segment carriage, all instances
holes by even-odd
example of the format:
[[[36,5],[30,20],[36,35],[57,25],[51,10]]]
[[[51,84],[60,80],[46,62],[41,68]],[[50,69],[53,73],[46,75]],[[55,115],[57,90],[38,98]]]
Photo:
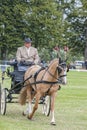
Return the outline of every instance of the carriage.
[[[17,65],[19,64],[15,61],[16,62],[11,62],[10,65],[11,66],[13,67],[13,71],[10,72],[9,67],[6,72],[6,73],[9,78],[10,76],[11,82],[10,89],[6,88],[2,88],[1,83],[0,84],[0,113],[1,115],[5,115],[6,114],[7,104],[8,103],[16,103],[19,101],[13,99],[17,99],[18,97],[19,96],[15,96],[13,95],[17,95],[19,94],[21,89],[23,88],[25,80],[24,82],[24,75],[26,71],[28,68],[29,67],[33,65],[33,63],[29,62],[31,63],[21,63],[21,65]],[[45,111],[45,114],[48,116],[50,112],[50,97],[48,96],[46,97],[44,97],[40,99],[39,104],[42,104]],[[4,77],[2,77],[2,79],[3,81]],[[34,103],[34,100],[36,99],[34,99],[32,103]]]
[[[59,58],[55,58],[57,59],[52,60],[48,66],[47,67],[43,67],[29,63],[28,64],[24,63],[22,63],[21,67],[17,62],[10,64],[14,66],[14,71],[12,72],[7,71],[7,75],[10,76],[11,80],[11,89],[5,88],[2,89],[0,85],[0,113],[3,115],[5,115],[6,111],[6,104],[10,102],[12,102],[13,98],[12,94],[19,94],[20,92],[20,101],[19,101],[21,105],[24,105],[26,102],[26,98],[28,102],[28,114],[26,109],[26,112],[23,112],[23,115],[27,114],[28,119],[32,119],[33,116],[38,107],[38,104],[41,103],[42,103],[43,108],[43,112],[46,116],[50,116],[49,115],[51,111],[51,124],[54,125],[55,125],[54,111],[54,103],[56,95],[57,90],[61,89],[60,88],[60,84],[66,84],[66,73],[68,70],[67,66],[65,61],[61,61],[61,59]],[[33,98],[35,101],[34,106],[32,111],[31,109],[31,105],[33,102]]]

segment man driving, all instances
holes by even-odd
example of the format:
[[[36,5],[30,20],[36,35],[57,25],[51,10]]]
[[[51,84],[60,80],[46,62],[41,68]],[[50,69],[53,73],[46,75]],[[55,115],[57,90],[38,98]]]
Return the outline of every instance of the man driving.
[[[31,44],[32,42],[30,38],[25,38],[24,42],[24,46],[20,47],[17,49],[16,58],[18,62],[18,63],[23,62],[31,62],[35,64],[38,64],[39,62],[39,57],[37,49],[33,47],[32,46]]]

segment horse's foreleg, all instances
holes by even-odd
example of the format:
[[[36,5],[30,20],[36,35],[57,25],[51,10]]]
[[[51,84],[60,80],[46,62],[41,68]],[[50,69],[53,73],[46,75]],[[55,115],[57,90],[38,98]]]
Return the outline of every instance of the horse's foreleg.
[[[51,96],[51,123],[52,125],[56,125],[55,121],[54,112],[54,105],[55,101],[56,93],[53,93]]]
[[[33,116],[38,107],[39,100],[41,96],[38,92],[35,97],[35,104],[33,108],[32,113],[28,115],[28,119],[32,119]]]

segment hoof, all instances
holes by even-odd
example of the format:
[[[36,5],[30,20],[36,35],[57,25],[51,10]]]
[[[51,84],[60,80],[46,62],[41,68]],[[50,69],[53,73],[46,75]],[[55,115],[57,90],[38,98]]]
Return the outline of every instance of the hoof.
[[[33,119],[28,116],[26,117],[30,120],[31,120]]]
[[[50,124],[55,126],[57,124],[54,122],[50,122],[52,123]]]

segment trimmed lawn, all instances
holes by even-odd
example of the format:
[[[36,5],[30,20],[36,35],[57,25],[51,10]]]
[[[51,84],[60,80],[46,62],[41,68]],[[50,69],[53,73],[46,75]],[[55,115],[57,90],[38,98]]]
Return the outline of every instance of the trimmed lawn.
[[[71,71],[67,74],[67,76],[68,84],[65,86],[61,86],[61,90],[57,92],[57,95],[55,103],[55,112],[56,126],[51,126],[50,123],[50,116],[48,117],[42,114],[42,106],[40,105],[34,116],[32,121],[28,120],[27,118],[22,116],[22,114],[21,114],[25,107],[26,106],[20,106],[20,104],[16,103],[9,103],[7,104],[7,108],[6,115],[0,115],[0,130],[38,130],[87,130],[87,72]],[[2,86],[5,87],[10,87],[10,80],[6,78]]]

